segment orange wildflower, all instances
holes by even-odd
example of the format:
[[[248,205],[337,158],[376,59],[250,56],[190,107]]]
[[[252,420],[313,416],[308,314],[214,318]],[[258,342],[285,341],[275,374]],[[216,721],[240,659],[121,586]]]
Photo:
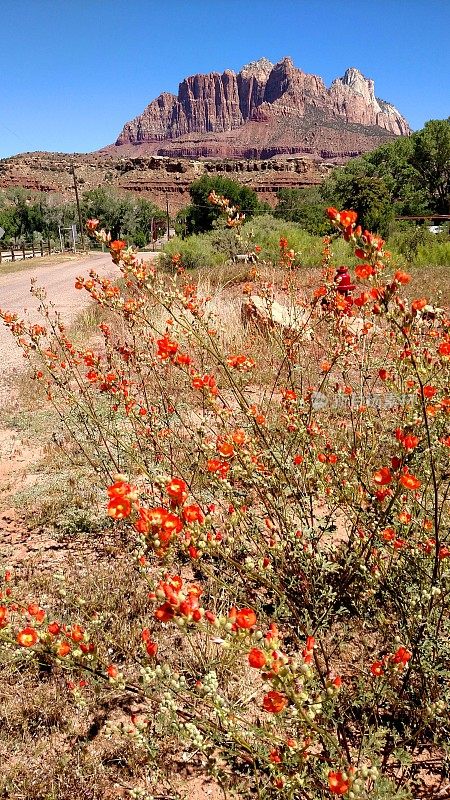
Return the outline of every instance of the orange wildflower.
[[[55,621],[55,622],[50,623],[47,627],[48,632],[52,635],[56,635],[60,633],[61,627],[60,623],[59,623]]]
[[[248,655],[248,660],[251,667],[255,668],[260,669],[265,666],[266,662],[266,656],[263,651],[257,648],[253,648]]]
[[[263,699],[263,706],[264,710],[268,712],[277,714],[282,712],[286,707],[288,703],[286,696],[277,691],[269,691]]]
[[[126,248],[126,242],[122,240],[115,240],[111,242],[109,246],[111,250],[115,252],[119,252],[124,249]]]
[[[217,451],[225,458],[231,458],[234,454],[234,448],[232,444],[226,441],[219,439],[217,445]]]
[[[369,264],[361,264],[356,266],[355,271],[356,276],[361,279],[366,279],[375,274],[374,267]]]
[[[404,438],[402,443],[406,450],[407,449],[413,449],[418,445],[419,441],[419,437],[415,436],[411,434],[407,434]]]
[[[240,429],[238,429],[233,433],[232,438],[233,442],[237,445],[241,445],[245,443],[246,439],[246,435],[244,430]]]
[[[389,484],[392,480],[392,475],[389,468],[385,467],[382,467],[374,473],[373,478],[374,482],[380,485],[385,485]]]
[[[184,480],[180,478],[174,477],[166,485],[166,491],[170,498],[172,502],[176,505],[180,505],[184,503],[188,496],[187,484]]]
[[[339,220],[340,224],[346,228],[352,225],[356,222],[358,216],[356,212],[352,210],[344,210],[339,212]]]
[[[348,778],[344,778],[344,774],[340,771],[330,771],[328,777],[328,781],[330,792],[337,795],[342,795],[346,794],[350,787],[350,782]]]
[[[77,624],[73,625],[69,635],[73,642],[77,643],[81,641],[84,637],[84,631],[83,629],[80,625]]]
[[[394,277],[395,281],[401,284],[405,285],[409,283],[411,279],[411,276],[407,273],[401,270],[399,270],[395,273]]]
[[[156,342],[158,350],[157,351],[157,356],[163,360],[170,358],[175,355],[178,349],[178,343],[166,335],[160,339]]]
[[[424,308],[427,304],[427,300],[424,298],[421,298],[414,300],[411,305],[411,307],[414,312],[418,312],[424,309]]]
[[[119,520],[123,519],[129,516],[131,512],[131,504],[130,500],[126,497],[114,497],[109,500],[107,511],[108,515],[114,519]]]
[[[395,654],[392,655],[390,660],[394,664],[399,664],[405,666],[407,662],[411,659],[412,655],[405,647],[402,646],[398,648]]]
[[[250,629],[255,625],[257,620],[255,612],[249,608],[243,608],[236,613],[235,623],[239,628],[244,629]]]
[[[71,649],[71,645],[66,641],[62,641],[64,642],[61,642],[56,652],[59,657],[64,657],[70,653]]]
[[[418,489],[421,485],[421,481],[415,476],[409,472],[405,472],[400,478],[400,482],[406,489],[410,490],[414,490]]]
[[[26,627],[17,633],[17,641],[20,646],[25,647],[31,647],[36,643],[38,639],[38,635],[35,629],[31,627]]]
[[[190,523],[198,522],[199,524],[203,523],[205,518],[203,513],[200,507],[196,504],[192,504],[183,508],[183,518],[185,522]]]

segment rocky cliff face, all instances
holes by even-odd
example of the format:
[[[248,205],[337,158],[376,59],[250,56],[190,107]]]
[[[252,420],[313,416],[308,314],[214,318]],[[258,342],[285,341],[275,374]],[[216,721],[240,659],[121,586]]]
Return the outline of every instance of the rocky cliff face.
[[[349,122],[378,126],[396,135],[408,135],[410,130],[407,122],[393,105],[375,97],[373,80],[367,79],[355,68],[350,68],[345,73],[343,77],[335,80],[330,88],[330,95],[337,113],[342,116]]]
[[[182,153],[186,156],[246,157],[248,139],[256,143],[252,153],[305,152],[319,154],[325,150],[336,155],[349,150],[360,152],[372,149],[392,135],[409,135],[409,125],[395,107],[375,97],[373,81],[364,77],[356,68],[350,68],[327,89],[320,77],[306,73],[296,67],[289,57],[274,65],[265,58],[248,64],[237,75],[232,71],[191,76],[181,82],[177,96],[164,92],[146,108],[143,114],[126,124],[116,142],[116,146],[143,146],[147,154]],[[347,126],[352,126],[352,145],[346,141]],[[324,130],[334,129],[334,145]],[[359,134],[361,145],[355,144],[355,134]],[[325,142],[321,147],[321,135]]]
[[[75,165],[80,192],[101,186],[112,188],[120,193],[129,192],[142,194],[152,200],[161,208],[165,209],[167,201],[171,215],[190,202],[189,188],[192,182],[203,174],[225,174],[256,191],[261,199],[273,206],[277,203],[277,192],[283,188],[299,188],[320,184],[334,167],[331,163],[315,159],[310,156],[251,160],[191,160],[137,155],[135,149],[132,156],[114,157],[111,153],[99,154],[26,153],[6,159],[0,160],[0,188],[22,187],[38,191],[57,194],[67,200],[75,200],[71,165]]]

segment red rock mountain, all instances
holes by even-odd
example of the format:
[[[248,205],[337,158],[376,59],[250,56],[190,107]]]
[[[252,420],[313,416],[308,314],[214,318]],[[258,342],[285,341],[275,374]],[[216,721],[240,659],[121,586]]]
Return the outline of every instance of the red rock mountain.
[[[323,158],[347,158],[375,148],[386,139],[411,133],[408,124],[393,105],[375,97],[373,81],[366,78],[355,68],[348,69],[343,77],[335,79],[328,90],[320,77],[306,73],[294,66],[291,59],[287,57],[274,65],[265,58],[247,65],[237,74],[232,71],[191,76],[181,82],[177,96],[166,92],[150,103],[142,114],[125,125],[115,144],[103,151],[178,157],[239,158],[268,158],[279,155],[308,153]]]

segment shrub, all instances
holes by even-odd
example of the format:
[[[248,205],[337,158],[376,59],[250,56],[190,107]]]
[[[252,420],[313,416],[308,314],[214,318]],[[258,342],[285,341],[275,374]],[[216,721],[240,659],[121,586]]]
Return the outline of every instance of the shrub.
[[[415,260],[415,264],[419,266],[429,266],[433,265],[438,266],[450,266],[450,241],[442,242],[433,241],[429,243],[418,245],[417,254]]]
[[[260,259],[273,263],[277,263],[279,258],[280,239],[285,238],[296,255],[294,262],[295,266],[315,267],[321,262],[323,242],[321,237],[312,235],[303,229],[300,224],[279,219],[267,214],[260,216],[256,216],[242,226],[242,238],[250,243],[248,249],[256,244],[261,247]],[[351,264],[356,260],[350,255],[350,262],[347,244],[339,239],[334,244],[334,256],[337,262],[348,260]]]
[[[185,239],[174,237],[164,246],[163,255],[161,259],[163,265],[169,263],[172,256],[179,254],[184,267],[188,269],[198,269],[211,267],[222,263],[227,259],[227,254],[214,249],[212,235],[205,234],[191,235]]]
[[[163,247],[162,265],[168,265],[173,256],[179,254],[182,265],[187,269],[197,268],[202,269],[221,265],[238,254],[253,253],[256,245],[260,249],[258,255],[259,260],[271,264],[278,264],[280,256],[280,239],[285,239],[294,251],[295,255],[292,266],[314,268],[322,259],[323,238],[307,232],[300,224],[276,218],[271,214],[255,215],[252,219],[244,222],[237,237],[235,231],[219,225],[207,233],[189,236],[184,239],[175,237]],[[358,260],[350,253],[344,240],[336,239],[333,245],[333,253],[337,264],[345,261],[353,266]]]
[[[205,175],[192,183],[189,189],[192,201],[186,212],[186,227],[187,233],[200,233],[211,229],[220,216],[220,210],[207,201],[212,191],[227,197],[231,204],[238,206],[247,217],[251,217],[257,210],[259,206],[258,197],[254,190],[242,184],[227,177]]]
[[[124,598],[109,598],[128,619],[139,618],[139,625],[118,636],[109,619],[89,597],[80,608],[70,601],[57,618],[45,605],[16,595],[11,575],[6,574],[0,640],[10,659],[36,658],[109,685],[112,692],[139,699],[146,717],[115,728],[112,735],[139,743],[148,758],[169,739],[196,755],[224,789],[248,797],[320,800],[336,795],[371,799],[409,798],[420,768],[415,758],[423,746],[436,747],[445,760],[450,683],[448,460],[449,436],[450,332],[447,318],[422,296],[408,302],[401,293],[410,275],[386,268],[382,240],[357,228],[354,212],[328,210],[331,221],[355,252],[357,288],[336,284],[325,253],[323,279],[308,299],[297,297],[298,285],[290,286],[299,321],[287,331],[270,324],[271,286],[259,287],[270,318],[265,328],[248,329],[240,351],[235,351],[235,329],[224,334],[225,319],[216,318],[188,275],[168,276],[140,262],[120,241],[109,244],[112,256],[123,272],[123,288],[94,274],[76,283],[111,314],[111,324],[101,323],[102,348],[76,348],[43,302],[48,331],[3,311],[2,316],[28,355],[38,355],[37,379],[47,382],[48,396],[92,467],[92,480],[103,482],[108,515],[123,532],[123,551],[135,562],[139,617],[129,587]],[[276,223],[266,219],[271,238]],[[146,594],[150,608],[141,609]]]

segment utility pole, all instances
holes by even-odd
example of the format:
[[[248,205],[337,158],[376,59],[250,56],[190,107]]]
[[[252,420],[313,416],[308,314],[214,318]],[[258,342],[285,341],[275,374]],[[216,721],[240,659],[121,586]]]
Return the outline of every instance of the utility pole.
[[[79,200],[78,189],[76,177],[75,170],[73,163],[72,162],[71,170],[73,178],[77,208],[78,212],[78,217],[80,229],[81,243],[82,249],[84,252],[84,244],[83,225],[81,216],[81,212]]]
[[[169,212],[168,195],[166,191],[166,207],[167,227],[167,241],[169,241],[170,231],[170,219]]]

